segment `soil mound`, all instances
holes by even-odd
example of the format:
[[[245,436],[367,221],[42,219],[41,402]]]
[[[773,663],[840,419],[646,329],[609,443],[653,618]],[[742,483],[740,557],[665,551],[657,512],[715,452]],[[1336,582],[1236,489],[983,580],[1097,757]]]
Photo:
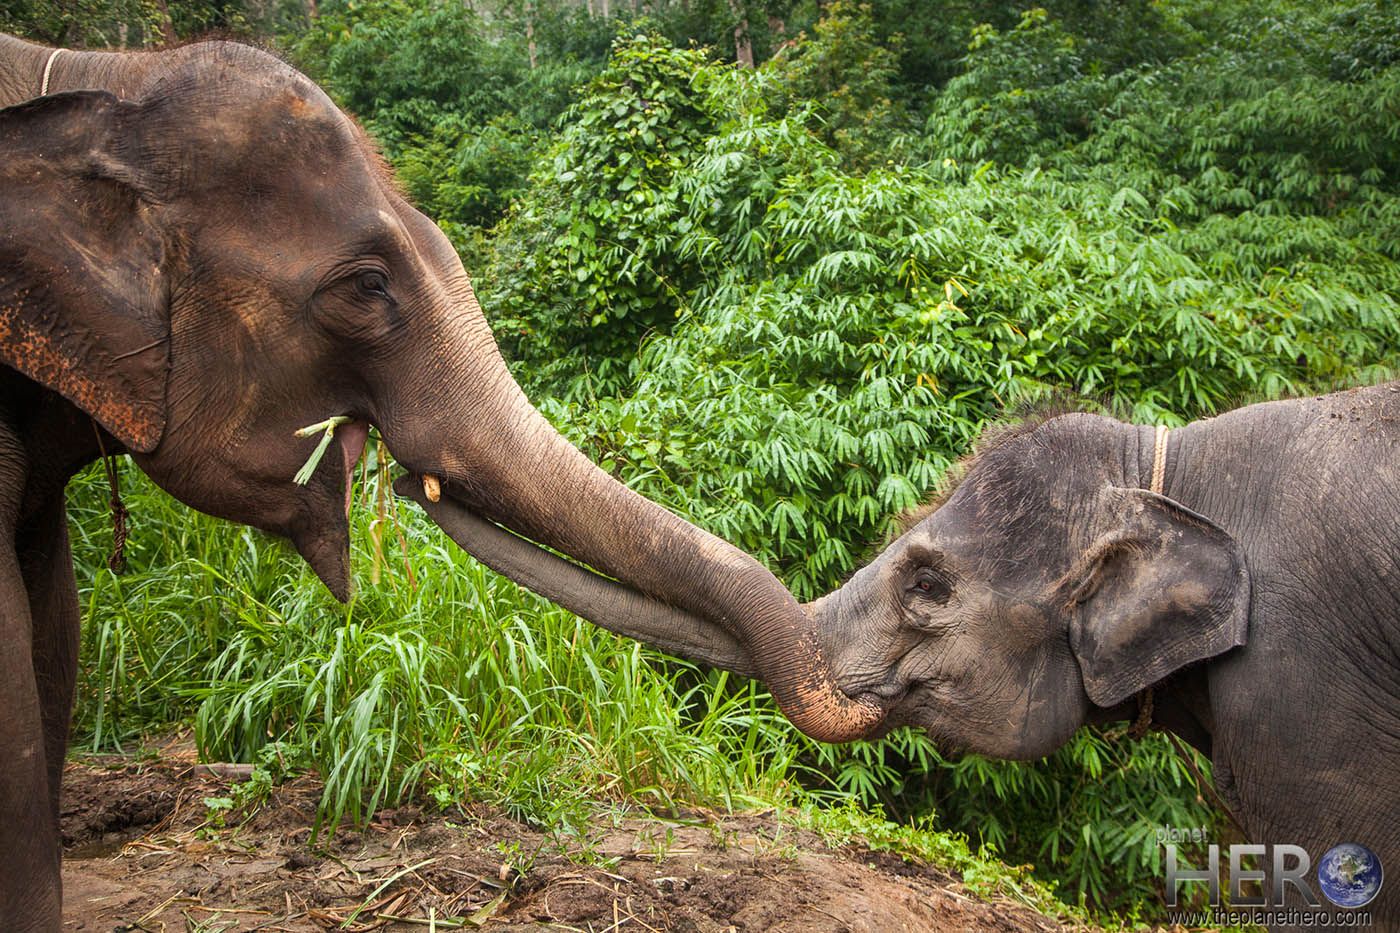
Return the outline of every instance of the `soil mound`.
[[[280,786],[252,813],[227,812],[225,827],[212,826],[206,798],[228,797],[228,777],[195,765],[189,749],[172,748],[155,760],[94,758],[73,762],[67,768],[63,816],[65,929],[92,931],[162,930],[277,931],[345,930],[556,929],[607,931],[886,931],[909,930],[1043,931],[1060,929],[1058,923],[1014,902],[989,903],[972,896],[948,872],[855,847],[829,849],[816,835],[787,826],[774,815],[691,814],[679,820],[600,813],[586,842],[566,844],[483,807],[440,813],[409,807],[383,811],[363,830],[339,832],[310,843],[320,785],[307,776]]]

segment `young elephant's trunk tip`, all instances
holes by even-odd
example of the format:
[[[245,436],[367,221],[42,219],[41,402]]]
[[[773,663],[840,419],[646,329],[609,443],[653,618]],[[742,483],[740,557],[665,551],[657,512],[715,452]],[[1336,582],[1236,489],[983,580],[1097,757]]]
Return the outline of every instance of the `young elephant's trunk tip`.
[[[836,686],[832,669],[823,654],[812,617],[793,601],[795,616],[791,628],[784,632],[766,627],[750,646],[751,655],[764,670],[764,679],[783,713],[801,732],[816,740],[831,743],[849,742],[869,737],[884,719],[887,711],[868,699],[850,697]]]
[[[798,729],[811,738],[825,743],[843,743],[867,739],[884,718],[885,712],[873,703],[848,697],[833,686],[829,681],[815,676],[810,682],[797,687],[795,698],[779,705],[786,716]]]

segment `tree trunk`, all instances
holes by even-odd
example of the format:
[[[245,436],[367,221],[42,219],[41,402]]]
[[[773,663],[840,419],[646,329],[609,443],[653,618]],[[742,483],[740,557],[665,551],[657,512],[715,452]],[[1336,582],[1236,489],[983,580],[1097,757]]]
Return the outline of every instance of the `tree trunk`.
[[[730,9],[739,20],[734,30],[734,36],[736,52],[736,60],[741,66],[752,69],[755,65],[754,55],[749,28],[749,23],[742,0],[729,0]]]
[[[165,45],[174,45],[177,40],[177,38],[166,0],[157,0],[161,16],[161,31]]]

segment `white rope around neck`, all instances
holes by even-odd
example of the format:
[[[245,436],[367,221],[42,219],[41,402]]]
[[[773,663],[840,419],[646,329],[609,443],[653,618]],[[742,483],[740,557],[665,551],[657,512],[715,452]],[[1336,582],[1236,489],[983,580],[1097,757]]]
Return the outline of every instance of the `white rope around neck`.
[[[41,86],[40,96],[46,96],[49,92],[50,79],[53,65],[56,59],[66,49],[56,48],[52,50],[47,58],[43,71]]]
[[[1160,425],[1156,427],[1150,491],[1158,495],[1163,495],[1166,463],[1170,429]]]

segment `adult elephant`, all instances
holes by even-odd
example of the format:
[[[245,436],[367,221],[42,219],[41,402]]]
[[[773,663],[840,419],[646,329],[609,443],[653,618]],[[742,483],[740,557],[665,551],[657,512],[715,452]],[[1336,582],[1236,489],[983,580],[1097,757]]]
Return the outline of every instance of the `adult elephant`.
[[[1212,759],[1216,788],[1254,843],[1302,846],[1316,862],[1337,843],[1360,843],[1378,854],[1385,870],[1400,873],[1400,382],[1325,396],[1251,406],[1168,432],[1087,414],[1028,420],[986,438],[951,493],[842,587],[810,605],[837,683],[851,696],[877,696],[889,713],[880,729],[906,723],[924,728],[945,747],[1009,759],[1035,759],[1054,751],[1085,723],[1136,718],[1172,730]],[[1390,882],[1369,907],[1378,929],[1400,929],[1400,885]]]
[[[205,43],[159,53],[92,53],[54,50],[0,36],[0,334],[0,710],[0,930],[58,930],[60,923],[58,798],[75,676],[79,615],[65,523],[64,487],[75,472],[105,453],[127,453],[160,487],[195,508],[288,537],[337,598],[347,596],[349,472],[374,424],[399,463],[485,525],[480,555],[530,581],[551,581],[550,593],[603,625],[705,657],[716,643],[743,645],[790,719],[815,736],[833,740],[861,733],[878,712],[832,688],[810,625],[787,591],[753,559],[622,487],[567,444],[531,406],[506,370],[459,260],[438,228],[402,199],[363,133],[310,80],[271,56],[235,43]],[[349,417],[325,462],[304,487],[290,481],[316,441],[294,439],[293,431],[330,416]],[[523,541],[533,539],[614,578],[606,581]]]

